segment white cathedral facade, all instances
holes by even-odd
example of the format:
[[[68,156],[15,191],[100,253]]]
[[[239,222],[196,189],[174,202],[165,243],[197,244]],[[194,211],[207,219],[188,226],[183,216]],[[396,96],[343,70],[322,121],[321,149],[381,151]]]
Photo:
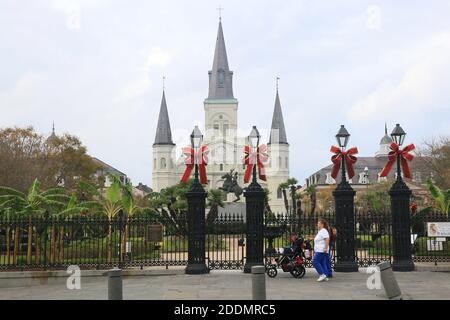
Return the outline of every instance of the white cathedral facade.
[[[207,170],[208,182],[206,189],[219,189],[223,183],[223,175],[233,170],[238,173],[238,182],[241,187],[245,187],[243,180],[245,168],[242,160],[244,155],[243,148],[247,141],[247,137],[241,137],[237,136],[238,122],[238,101],[233,94],[233,73],[229,68],[221,20],[219,23],[212,69],[209,73],[209,95],[204,101],[205,123],[203,144],[207,145],[209,150]],[[279,184],[285,182],[289,177],[289,149],[279,96],[277,88],[268,146],[269,160],[265,165],[267,181],[259,181],[263,188],[268,188],[271,209],[276,212],[282,212],[284,205],[281,192],[278,188]],[[155,139],[153,146],[153,190],[158,192],[167,187],[178,183],[185,169],[184,158],[176,159],[176,148],[182,148],[173,143],[165,92],[163,91]],[[234,200],[234,195],[229,194],[228,201]]]

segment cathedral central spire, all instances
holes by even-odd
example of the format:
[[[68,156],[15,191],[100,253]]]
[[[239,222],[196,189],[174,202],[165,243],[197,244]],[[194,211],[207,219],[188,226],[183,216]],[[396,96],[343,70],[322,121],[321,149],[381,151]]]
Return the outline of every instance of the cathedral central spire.
[[[233,72],[229,70],[229,68],[224,38],[221,19],[219,19],[219,24],[212,69],[209,73],[209,92],[208,99],[234,99],[232,87],[232,80]]]

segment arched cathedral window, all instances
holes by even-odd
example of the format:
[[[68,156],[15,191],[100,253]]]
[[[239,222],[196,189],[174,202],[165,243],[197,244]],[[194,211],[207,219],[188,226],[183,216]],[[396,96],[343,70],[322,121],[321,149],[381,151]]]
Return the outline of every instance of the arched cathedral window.
[[[161,169],[165,169],[167,164],[166,162],[166,158],[161,158],[160,161],[160,165]]]
[[[278,188],[277,191],[277,198],[280,199],[282,198],[282,192],[281,188]]]

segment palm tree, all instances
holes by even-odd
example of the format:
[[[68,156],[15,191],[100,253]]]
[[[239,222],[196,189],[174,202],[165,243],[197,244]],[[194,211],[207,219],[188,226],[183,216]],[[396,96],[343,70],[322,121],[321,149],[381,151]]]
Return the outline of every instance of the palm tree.
[[[311,206],[311,214],[312,216],[315,212],[317,203],[317,190],[315,185],[312,185],[308,187],[307,186],[306,191],[310,198]]]
[[[192,181],[187,183],[181,182],[177,184],[161,190],[161,192],[152,192],[145,197],[148,201],[150,208],[159,214],[156,216],[159,217],[160,222],[167,227],[173,232],[179,236],[183,236],[187,235],[187,205],[186,194]]]
[[[122,197],[122,204],[123,210],[125,214],[124,219],[124,231],[122,235],[121,244],[121,251],[122,255],[125,254],[129,227],[129,222],[132,217],[136,214],[145,210],[147,210],[150,208],[141,207],[137,205],[133,194],[133,188],[131,183],[121,183]]]
[[[287,197],[287,193],[286,189],[287,190],[289,186],[290,185],[286,182],[279,184],[278,189],[282,191],[282,193],[286,210],[286,212],[289,212],[289,203]]]
[[[79,202],[75,194],[72,194],[70,197],[68,202],[64,209],[54,216],[56,220],[67,220],[73,217],[79,216],[91,210],[86,206],[84,202]],[[63,222],[59,226],[59,230],[57,230],[57,235],[55,241],[55,249],[53,253],[52,251],[53,258],[56,262],[60,262],[62,260],[62,256],[64,244],[64,232],[65,232]]]
[[[35,217],[39,217],[49,212],[54,213],[63,208],[68,197],[63,188],[51,188],[45,191],[40,191],[40,183],[38,179],[35,179],[26,194],[12,188],[6,187],[0,187],[0,209],[5,210],[10,214],[12,213],[15,219],[28,218],[27,241],[27,264],[31,264],[32,252],[33,225],[31,220]],[[20,231],[20,225],[17,223],[15,227],[14,234],[13,264],[17,264],[17,254],[19,249]],[[39,263],[40,255],[40,241],[38,232],[35,233],[36,253],[36,262]],[[7,238],[9,238],[9,229],[7,233]]]
[[[268,188],[264,188],[265,196],[264,201],[265,213],[267,218],[273,218],[273,216],[274,216],[269,203],[270,201],[270,191]]]
[[[287,190],[289,189],[291,193],[290,196],[291,196],[293,209],[295,212],[296,206],[295,197],[295,193],[297,189],[297,183],[298,183],[297,179],[292,177],[287,179],[286,182],[281,183],[278,188],[282,191],[286,211],[288,214],[290,210],[289,201],[287,197]]]
[[[107,247],[107,259],[108,263],[112,262],[112,223],[118,214],[123,211],[122,192],[122,188],[121,183],[118,177],[112,175],[108,177],[112,183],[104,189],[104,192],[100,191],[94,186],[85,182],[80,182],[79,187],[85,192],[93,196],[95,201],[89,201],[83,202],[83,205],[88,208],[94,209],[93,212],[98,211],[104,215],[108,220]]]
[[[446,190],[441,189],[433,183],[431,179],[427,179],[427,187],[431,194],[431,195],[435,201],[442,213],[446,214],[450,216],[450,189]]]
[[[297,184],[298,183],[297,179],[292,177],[287,180],[287,183],[289,187],[291,195],[292,205],[292,210],[294,214],[296,211],[296,204],[297,206],[296,199],[296,192],[298,187]]]

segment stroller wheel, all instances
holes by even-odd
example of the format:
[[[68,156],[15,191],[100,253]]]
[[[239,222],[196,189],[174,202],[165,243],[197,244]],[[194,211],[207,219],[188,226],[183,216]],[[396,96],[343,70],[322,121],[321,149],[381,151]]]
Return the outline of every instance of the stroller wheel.
[[[291,275],[296,278],[301,278],[305,275],[306,271],[305,267],[302,265],[297,265],[291,272],[290,270]]]
[[[270,266],[267,270],[267,275],[272,278],[276,277],[277,275],[277,270],[275,266],[271,267]]]

